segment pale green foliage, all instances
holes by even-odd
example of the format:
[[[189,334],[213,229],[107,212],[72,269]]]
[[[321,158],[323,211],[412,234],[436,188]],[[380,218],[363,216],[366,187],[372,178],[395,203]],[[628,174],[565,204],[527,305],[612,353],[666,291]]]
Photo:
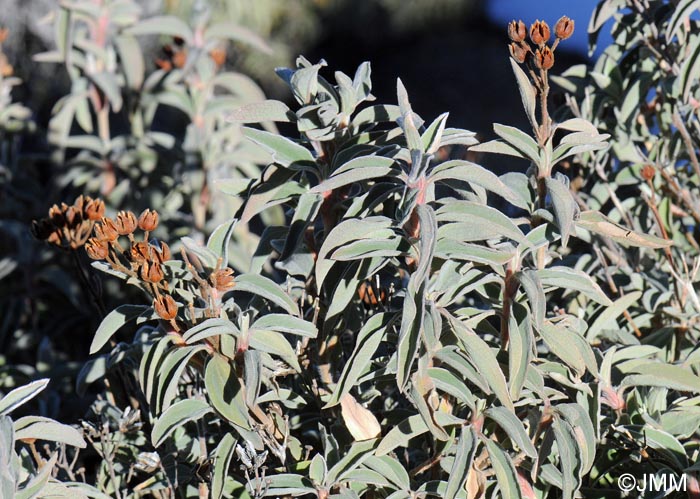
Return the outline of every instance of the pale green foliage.
[[[645,2],[652,11],[616,14],[625,2],[601,1],[589,29],[594,36],[608,17],[615,16],[614,41],[592,71],[577,67],[554,81],[569,91],[568,107],[548,117],[548,70],[528,71],[513,60],[514,81],[532,130],[494,124],[495,140],[479,144],[472,132],[450,127],[447,112],[427,123],[412,109],[407,88],[398,80],[396,104],[373,102],[370,64],[361,64],[352,76],[338,71],[328,80],[326,63],[299,58],[295,68],[277,69],[296,102],[292,109],[277,100],[235,101],[221,108],[171,74],[149,98],[179,106],[193,121],[204,118],[203,136],[190,129],[185,143],[212,164],[221,159],[208,136],[231,129],[238,152],[267,163],[260,175],[235,176],[217,184],[235,203],[216,214],[225,220],[202,245],[193,238],[182,238],[182,260],[166,258],[157,285],[105,261],[93,265],[157,297],[168,294],[177,310],[125,303],[107,315],[95,334],[90,352],[99,354],[80,372],[79,389],[107,379],[107,398],[94,404],[86,436],[101,457],[96,487],[115,497],[356,497],[539,498],[609,497],[621,473],[693,473],[698,455],[700,380],[697,371],[698,315],[695,210],[700,171],[696,171],[698,148],[698,22],[686,19],[696,2]],[[186,28],[175,17],[128,24],[125,37],[159,30],[198,40],[215,28]],[[500,154],[528,160],[530,169],[498,176],[466,158],[465,151]],[[231,241],[259,220],[263,228],[248,254]],[[227,264],[240,269],[231,285]],[[655,175],[640,172],[642,164],[653,164]],[[647,106],[650,87],[659,106]],[[275,121],[292,132],[280,136]]]

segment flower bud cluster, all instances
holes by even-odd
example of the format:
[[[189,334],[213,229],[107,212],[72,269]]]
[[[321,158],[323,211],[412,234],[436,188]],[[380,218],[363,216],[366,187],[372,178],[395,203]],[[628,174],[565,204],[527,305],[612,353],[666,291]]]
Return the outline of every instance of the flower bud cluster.
[[[511,21],[508,26],[508,34],[511,41],[509,48],[512,58],[517,62],[522,64],[529,60],[538,69],[545,71],[549,70],[554,64],[554,52],[559,42],[568,39],[574,32],[574,21],[564,15],[557,22],[554,28],[555,40],[551,46],[547,45],[551,35],[550,26],[544,21],[538,20],[531,24],[529,32],[522,21]],[[528,33],[530,42],[527,41]]]
[[[44,240],[53,245],[66,249],[77,249],[86,244],[92,232],[96,221],[100,220],[104,217],[105,205],[102,200],[80,195],[71,206],[64,203],[60,205],[54,205],[49,209],[48,218],[32,221],[32,233],[37,239]]]

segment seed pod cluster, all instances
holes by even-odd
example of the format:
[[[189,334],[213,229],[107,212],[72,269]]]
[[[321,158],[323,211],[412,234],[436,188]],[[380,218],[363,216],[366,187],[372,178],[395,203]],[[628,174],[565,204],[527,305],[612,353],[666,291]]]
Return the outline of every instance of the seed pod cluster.
[[[168,245],[163,242],[148,242],[148,233],[158,228],[159,214],[153,210],[145,209],[138,218],[132,211],[119,211],[114,219],[104,217],[94,226],[94,236],[87,241],[86,248],[89,257],[95,260],[104,260],[114,269],[124,273],[141,281],[146,289],[154,296],[153,306],[159,316],[165,320],[173,320],[177,313],[178,305],[170,294],[163,266],[164,263],[171,259],[171,253]],[[125,249],[119,241],[120,236],[128,239],[129,245]],[[143,238],[138,241],[134,235],[138,229],[144,232]]]
[[[96,222],[104,216],[105,205],[102,200],[80,195],[71,206],[61,202],[61,205],[54,205],[49,209],[48,217],[32,222],[32,233],[38,239],[43,240],[61,248],[75,250],[85,245],[90,237]]]
[[[557,22],[554,28],[555,39],[551,46],[547,44],[551,37],[551,31],[549,25],[544,21],[538,20],[531,24],[528,31],[523,21],[511,21],[508,26],[508,34],[511,41],[509,48],[511,57],[520,64],[528,62],[538,70],[546,71],[552,68],[554,64],[554,53],[560,41],[567,39],[574,33],[574,21],[566,16],[562,16]],[[529,34],[529,43],[526,39]]]

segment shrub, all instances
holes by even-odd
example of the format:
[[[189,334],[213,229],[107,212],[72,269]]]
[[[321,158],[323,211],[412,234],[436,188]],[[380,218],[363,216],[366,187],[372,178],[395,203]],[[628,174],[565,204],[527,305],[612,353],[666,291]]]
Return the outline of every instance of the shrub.
[[[0,485],[29,497],[45,483],[54,495],[82,493],[89,497],[401,497],[606,497],[617,494],[621,474],[683,476],[689,495],[700,490],[696,476],[699,377],[696,373],[696,282],[694,205],[697,160],[700,45],[692,2],[650,2],[645,10],[608,0],[599,3],[591,24],[592,38],[613,15],[615,40],[591,70],[576,66],[559,77],[550,75],[560,43],[570,37],[574,23],[564,16],[556,24],[511,22],[508,29],[512,69],[531,131],[495,124],[496,139],[478,144],[473,132],[447,127],[447,112],[428,124],[412,109],[406,88],[397,81],[397,105],[373,102],[370,64],[362,63],[352,77],[337,71],[332,81],[323,76],[325,64],[299,57],[295,68],[277,70],[296,101],[295,109],[271,100],[235,107],[226,118],[240,133],[239,141],[267,165],[256,179],[222,181],[225,193],[236,198],[236,214],[213,231],[205,244],[184,236],[178,257],[163,240],[150,237],[165,217],[158,211],[107,213],[100,201],[86,198],[55,209],[34,230],[53,244],[85,248],[95,267],[141,290],[146,300],[118,306],[104,317],[89,348],[95,356],[80,371],[78,389],[101,382],[103,391],[83,423],[85,437],[46,447],[49,465],[33,444],[36,434],[14,437],[6,413],[43,386],[39,383],[15,390],[0,401],[0,434],[6,442],[22,441],[21,454],[4,456],[15,478]],[[93,486],[73,485],[75,454],[63,445],[88,444],[100,457]],[[475,151],[527,159],[530,169],[498,176],[465,158]],[[236,231],[258,223],[262,231],[250,258],[229,242]],[[551,81],[568,91],[567,106],[550,112]],[[285,136],[276,132],[271,123],[284,123]],[[64,485],[49,479],[51,469]],[[150,31],[148,21],[135,31]]]

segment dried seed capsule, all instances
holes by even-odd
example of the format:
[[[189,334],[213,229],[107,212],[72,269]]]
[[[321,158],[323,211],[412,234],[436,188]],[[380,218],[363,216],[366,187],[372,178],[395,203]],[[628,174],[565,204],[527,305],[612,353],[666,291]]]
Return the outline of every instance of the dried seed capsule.
[[[527,51],[521,44],[513,42],[509,46],[510,53],[514,60],[521,64],[526,61]]]
[[[103,260],[107,258],[109,254],[109,246],[106,241],[95,238],[90,238],[85,246],[86,251],[89,257],[94,260]]]
[[[94,229],[96,237],[101,240],[108,242],[112,242],[116,240],[119,235],[115,222],[111,219],[107,218],[103,218],[101,223],[95,225]]]
[[[49,209],[49,218],[55,227],[64,227],[66,223],[65,212],[68,207],[62,203],[61,207],[55,204]]]
[[[525,24],[520,20],[516,21],[514,20],[509,23],[508,28],[508,34],[510,39],[514,42],[518,43],[524,41],[527,35],[527,29]]]
[[[574,21],[566,16],[562,16],[557,22],[554,29],[556,37],[562,40],[568,39],[572,35],[574,31]]]
[[[210,279],[212,284],[218,291],[223,292],[227,291],[233,288],[235,285],[233,274],[233,269],[228,268],[224,268],[216,271],[211,274]]]
[[[171,253],[169,247],[166,243],[161,241],[159,244],[160,248],[155,248],[158,261],[162,263],[171,259]]]
[[[156,312],[162,319],[167,320],[171,320],[175,318],[177,314],[178,306],[174,299],[169,295],[162,294],[157,296],[154,300],[153,305]]]
[[[531,25],[530,30],[530,37],[533,43],[540,46],[547,42],[550,37],[550,29],[548,25],[545,21],[541,21],[537,20]]]
[[[66,222],[68,227],[73,228],[79,225],[83,221],[82,214],[82,210],[72,206],[66,210],[65,216]]]
[[[99,221],[104,217],[105,207],[104,201],[100,199],[94,199],[88,198],[84,208],[84,214],[86,218],[92,221]]]
[[[119,235],[127,235],[132,234],[136,230],[137,226],[137,220],[133,212],[129,211],[120,211],[117,215],[115,226]]]
[[[148,243],[144,241],[140,241],[134,244],[133,244],[130,250],[130,256],[132,261],[139,262],[147,261],[150,257],[150,248]]]
[[[535,54],[535,63],[536,67],[540,69],[547,70],[553,66],[554,62],[554,56],[552,50],[546,46],[538,48]]]
[[[142,265],[140,269],[140,275],[143,280],[149,282],[154,283],[158,283],[164,278],[164,274],[160,264],[156,262],[146,261]]]
[[[158,225],[159,219],[158,213],[154,210],[146,209],[141,214],[138,220],[138,225],[141,230],[146,231],[152,231],[156,229]]]
[[[642,176],[644,180],[648,181],[653,179],[655,175],[656,171],[656,169],[651,165],[647,164],[642,168],[641,173]]]

